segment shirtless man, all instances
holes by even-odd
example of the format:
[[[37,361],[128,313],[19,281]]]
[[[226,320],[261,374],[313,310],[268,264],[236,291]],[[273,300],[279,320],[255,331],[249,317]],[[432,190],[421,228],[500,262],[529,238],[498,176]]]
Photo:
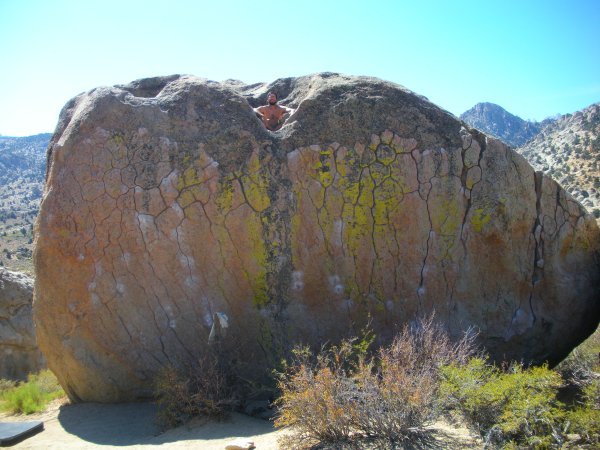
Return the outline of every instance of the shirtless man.
[[[286,107],[277,105],[277,95],[272,91],[267,94],[267,105],[256,108],[254,110],[257,115],[262,121],[264,125],[268,130],[273,131],[279,130],[292,111],[291,109]]]

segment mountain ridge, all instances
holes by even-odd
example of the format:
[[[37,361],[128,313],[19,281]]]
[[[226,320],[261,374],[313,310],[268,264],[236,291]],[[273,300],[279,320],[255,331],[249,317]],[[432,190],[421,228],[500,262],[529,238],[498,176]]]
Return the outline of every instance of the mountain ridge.
[[[502,140],[524,156],[535,169],[552,177],[560,184],[578,201],[600,221],[600,172],[599,168],[600,152],[600,101],[576,112],[546,119],[541,122],[526,121],[510,113],[500,106],[492,103],[479,103],[459,116],[468,125]]]
[[[514,148],[521,146],[530,140],[541,131],[542,128],[552,122],[553,119],[546,119],[541,122],[537,122],[525,120],[509,112],[499,105],[489,102],[482,102],[477,104],[460,115],[460,119],[467,123],[471,126],[487,133],[501,140]]]

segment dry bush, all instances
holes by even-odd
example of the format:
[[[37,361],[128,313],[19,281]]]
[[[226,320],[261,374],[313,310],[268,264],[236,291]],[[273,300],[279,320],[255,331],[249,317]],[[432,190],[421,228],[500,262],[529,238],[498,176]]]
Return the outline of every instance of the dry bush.
[[[443,328],[431,317],[420,320],[410,326],[406,325],[389,346],[380,349],[378,357],[369,363],[361,363],[354,376],[359,383],[361,394],[354,422],[359,430],[368,436],[393,442],[409,439],[413,440],[425,437],[427,433],[425,429],[439,414],[441,405],[438,399],[439,377],[439,368],[450,363],[464,365],[474,353],[474,334],[466,333],[461,340],[456,343],[452,342]]]
[[[281,380],[280,415],[276,421],[276,426],[290,426],[296,432],[285,443],[296,442],[298,447],[319,443],[338,444],[364,439],[397,443],[408,440],[427,440],[431,437],[426,427],[439,413],[441,404],[438,398],[439,378],[439,367],[450,364],[464,365],[474,352],[473,335],[467,334],[457,343],[452,342],[440,325],[435,324],[433,316],[405,327],[389,346],[381,348],[373,357],[353,353],[354,341],[345,341],[338,347],[323,351],[314,359],[306,349],[296,352],[300,356]]]
[[[188,364],[178,368],[170,366],[162,370],[155,381],[155,393],[159,408],[156,420],[163,429],[172,428],[181,424],[196,416],[201,416],[216,419],[226,418],[236,402],[235,396],[232,388],[233,383],[227,369],[219,363],[219,358],[211,353],[207,353],[192,364]]]
[[[328,350],[323,350],[315,359],[307,348],[298,347],[293,351],[295,360],[286,373],[281,376],[279,383],[281,395],[277,402],[280,406],[279,415],[275,421],[276,427],[291,426],[297,432],[283,443],[284,448],[305,448],[320,442],[331,443],[349,442],[352,432],[352,419],[355,415],[351,410],[353,406],[353,399],[357,394],[356,386],[343,366],[347,363],[348,349],[351,345],[350,341],[344,341],[340,347],[334,347]]]

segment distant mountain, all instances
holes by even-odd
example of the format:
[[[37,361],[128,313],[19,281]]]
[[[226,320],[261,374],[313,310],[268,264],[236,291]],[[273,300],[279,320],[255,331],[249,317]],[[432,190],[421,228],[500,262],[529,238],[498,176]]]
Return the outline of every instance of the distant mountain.
[[[528,159],[534,168],[548,174],[557,181],[580,202],[600,220],[600,103],[597,103],[573,114],[566,114],[548,124],[530,141],[516,150]]]
[[[46,150],[52,134],[48,133],[25,137],[12,137],[0,136],[0,265],[13,270],[30,271],[31,267],[31,255],[33,238],[32,233],[33,223],[38,213],[42,193],[46,167]]]
[[[552,120],[550,119],[541,123],[528,121],[522,119],[510,113],[498,105],[491,103],[478,103],[472,108],[462,114],[460,118],[472,127],[485,132],[503,141],[513,147],[521,146],[531,139],[546,125]]]

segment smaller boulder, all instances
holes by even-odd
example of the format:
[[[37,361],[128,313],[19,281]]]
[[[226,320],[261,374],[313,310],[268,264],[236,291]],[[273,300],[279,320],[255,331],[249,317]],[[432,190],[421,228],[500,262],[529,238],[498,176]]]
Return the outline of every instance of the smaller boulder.
[[[256,447],[253,442],[241,439],[239,440],[235,440],[228,444],[225,448],[225,450],[251,450],[256,448]]]
[[[36,372],[46,367],[45,360],[38,348],[36,340],[32,315],[33,285],[33,279],[26,274],[4,270],[0,270],[0,378],[14,380],[25,380],[29,373]]]

